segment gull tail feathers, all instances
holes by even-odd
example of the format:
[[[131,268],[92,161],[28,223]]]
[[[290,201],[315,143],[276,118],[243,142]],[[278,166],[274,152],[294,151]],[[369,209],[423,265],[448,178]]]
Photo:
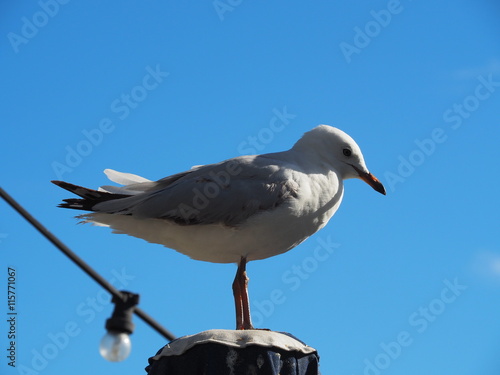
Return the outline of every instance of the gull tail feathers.
[[[116,194],[129,195],[136,195],[144,192],[156,186],[157,183],[137,175],[129,173],[125,173],[116,171],[111,169],[105,169],[104,172],[110,181],[120,184],[125,186],[114,186],[108,185],[102,186],[97,190],[100,192],[104,192]]]
[[[112,169],[105,169],[104,172],[108,178],[110,180],[116,183],[123,185],[127,185],[139,183],[150,182],[152,181],[140,176],[134,174],[121,172],[116,171]]]

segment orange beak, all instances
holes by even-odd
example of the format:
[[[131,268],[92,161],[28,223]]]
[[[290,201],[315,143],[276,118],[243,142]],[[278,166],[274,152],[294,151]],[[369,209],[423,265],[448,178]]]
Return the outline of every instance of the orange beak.
[[[354,168],[358,173],[360,178],[369,185],[376,191],[384,195],[386,195],[386,191],[383,185],[375,176],[370,173],[368,173],[364,172],[353,166]]]

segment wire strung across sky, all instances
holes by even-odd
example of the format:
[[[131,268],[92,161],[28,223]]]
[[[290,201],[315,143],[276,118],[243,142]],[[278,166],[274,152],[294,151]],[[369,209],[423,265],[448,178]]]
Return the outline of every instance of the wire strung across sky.
[[[16,201],[3,189],[0,186],[0,196],[13,208],[40,232],[44,236],[85,272],[112,295],[117,298],[124,300],[124,299],[120,291],[115,288],[63,243],[37,220]],[[145,312],[136,306],[134,309],[134,313],[155,330],[164,337],[170,341],[174,340],[176,337],[170,331],[163,327]]]

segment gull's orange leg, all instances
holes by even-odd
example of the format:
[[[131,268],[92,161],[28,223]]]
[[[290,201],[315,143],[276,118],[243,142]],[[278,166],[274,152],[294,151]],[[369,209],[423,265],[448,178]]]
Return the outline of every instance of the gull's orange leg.
[[[246,258],[242,257],[239,263],[238,268],[233,284],[233,293],[235,301],[236,315],[236,330],[243,330],[254,329],[251,320],[249,303],[248,290],[248,278],[246,272]]]

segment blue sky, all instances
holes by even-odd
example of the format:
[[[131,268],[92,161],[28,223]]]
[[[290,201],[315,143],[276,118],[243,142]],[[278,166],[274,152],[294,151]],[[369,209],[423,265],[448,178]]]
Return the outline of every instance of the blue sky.
[[[496,375],[500,370],[499,350],[500,338],[500,265],[498,183],[500,92],[500,6],[493,1],[379,1],[261,2],[220,0],[185,4],[158,1],[113,3],[45,0],[2,5],[1,39],[2,187],[115,286],[141,294],[141,307],[179,337],[213,328],[233,329],[235,324],[231,285],[236,266],[198,262],[163,247],[94,227],[75,224],[75,212],[55,208],[69,194],[48,182],[56,178],[94,188],[107,183],[103,170],[110,168],[154,179],[245,153],[260,153],[287,150],[304,132],[321,123],[337,126],[351,135],[362,148],[368,167],[386,186],[389,194],[382,196],[359,180],[347,181],[343,204],[328,226],[289,253],[248,265],[253,316],[257,326],[291,333],[320,351],[322,374],[469,374]],[[111,374],[139,374],[166,340],[136,318],[132,353],[124,363],[110,363],[101,358],[97,348],[112,308],[107,295],[4,203],[0,201],[0,283],[7,289],[8,267],[15,268],[17,293],[16,369],[9,367],[4,355],[0,367],[1,374],[41,374],[105,372]],[[4,301],[0,347],[8,346],[7,305]]]

